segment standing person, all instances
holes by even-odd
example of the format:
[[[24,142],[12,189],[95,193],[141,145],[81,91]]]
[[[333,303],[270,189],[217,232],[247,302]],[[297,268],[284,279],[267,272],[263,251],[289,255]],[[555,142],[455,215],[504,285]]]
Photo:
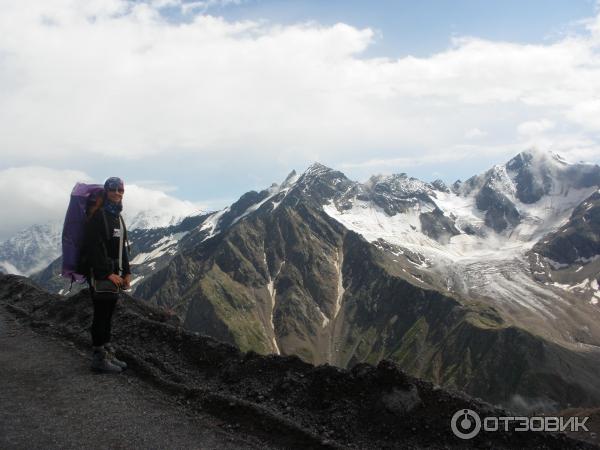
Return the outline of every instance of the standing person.
[[[91,330],[93,350],[92,369],[99,372],[118,373],[127,367],[126,363],[117,359],[115,355],[115,350],[111,343],[111,322],[121,289],[128,289],[130,285],[131,275],[127,250],[125,245],[126,231],[124,222],[121,216],[124,187],[123,180],[117,177],[112,177],[107,179],[104,185],[104,193],[90,209],[86,225],[84,243],[84,250],[88,256],[89,272],[87,276],[94,312]],[[105,287],[99,288],[103,279],[111,282],[103,281]]]

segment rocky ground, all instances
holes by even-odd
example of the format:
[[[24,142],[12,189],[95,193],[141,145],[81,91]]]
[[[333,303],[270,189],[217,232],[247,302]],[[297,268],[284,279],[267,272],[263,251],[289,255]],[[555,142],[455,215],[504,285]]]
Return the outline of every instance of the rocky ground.
[[[246,449],[271,448],[268,444],[253,436],[227,428],[228,423],[201,412],[188,411],[170,401],[159,391],[150,388],[135,375],[119,376],[95,374],[89,370],[89,354],[61,337],[45,333],[39,334],[4,309],[0,308],[0,436],[0,446],[3,450],[16,449],[146,448],[161,449],[186,449],[201,448]]]
[[[149,447],[157,448],[224,448],[230,447],[337,448],[597,448],[593,444],[575,440],[561,434],[514,432],[482,432],[470,440],[460,440],[451,432],[450,419],[457,410],[468,408],[482,415],[506,416],[511,414],[459,393],[450,392],[406,375],[392,363],[383,360],[376,368],[362,363],[347,371],[327,365],[314,367],[295,357],[268,356],[246,353],[207,337],[185,331],[173,316],[125,295],[117,308],[113,322],[113,342],[119,346],[118,355],[131,366],[125,373],[115,376],[94,375],[88,372],[91,307],[87,290],[70,298],[49,294],[24,277],[0,274],[0,315],[5,325],[0,344],[0,383],[9,388],[0,390],[0,448],[50,448],[103,447],[98,441],[110,431],[116,439],[103,446],[113,448]]]

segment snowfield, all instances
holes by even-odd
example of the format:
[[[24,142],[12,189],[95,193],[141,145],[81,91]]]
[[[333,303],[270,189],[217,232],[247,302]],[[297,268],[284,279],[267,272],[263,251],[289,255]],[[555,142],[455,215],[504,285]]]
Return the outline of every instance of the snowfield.
[[[338,210],[333,201],[323,206],[324,211],[347,228],[356,232],[372,243],[381,239],[400,248],[422,255],[428,263],[426,269],[441,279],[446,280],[447,289],[474,298],[485,296],[511,307],[524,308],[537,315],[556,320],[555,311],[558,305],[568,310],[568,305],[561,294],[563,287],[551,284],[546,285],[535,280],[532,276],[526,254],[534,245],[548,233],[556,230],[568,220],[574,208],[595,192],[598,188],[570,189],[560,185],[532,205],[523,203],[515,197],[515,187],[509,175],[501,170],[494,170],[502,176],[497,186],[516,206],[523,219],[517,226],[498,233],[485,225],[485,213],[476,207],[475,193],[459,193],[436,191],[431,199],[446,217],[452,217],[461,234],[452,236],[446,244],[436,241],[423,233],[419,217],[421,213],[433,210],[426,202],[420,202],[407,212],[390,216],[381,208],[371,202],[354,199],[350,209]],[[468,226],[478,231],[477,235],[467,234],[462,230]],[[598,303],[595,296],[591,304]],[[569,286],[569,291],[576,291]]]

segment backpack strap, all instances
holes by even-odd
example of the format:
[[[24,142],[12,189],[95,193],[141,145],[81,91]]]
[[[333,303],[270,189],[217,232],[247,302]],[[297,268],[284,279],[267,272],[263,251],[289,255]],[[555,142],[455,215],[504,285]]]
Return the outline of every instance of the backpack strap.
[[[121,215],[119,215],[120,221],[121,219],[122,226],[124,230],[124,238],[126,243],[128,254],[132,253],[131,252],[131,246],[128,239],[128,235],[124,220],[122,219]]]
[[[119,276],[123,276],[123,259],[122,255],[123,251],[123,240],[124,234],[123,225],[123,221],[120,215],[119,216],[119,251],[118,255],[119,255],[118,259],[119,267]]]

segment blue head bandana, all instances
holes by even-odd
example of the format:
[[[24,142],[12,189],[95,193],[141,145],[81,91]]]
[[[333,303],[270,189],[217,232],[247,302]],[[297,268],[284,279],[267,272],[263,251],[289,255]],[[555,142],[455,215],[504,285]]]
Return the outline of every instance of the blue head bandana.
[[[104,186],[104,190],[106,191],[113,190],[122,189],[124,188],[124,184],[123,180],[117,177],[110,177],[105,181]]]
[[[115,216],[117,216],[121,213],[122,209],[122,202],[116,203],[110,201],[107,196],[107,192],[111,190],[124,189],[124,185],[123,180],[117,177],[110,177],[105,181],[104,188],[104,207],[105,211]]]

